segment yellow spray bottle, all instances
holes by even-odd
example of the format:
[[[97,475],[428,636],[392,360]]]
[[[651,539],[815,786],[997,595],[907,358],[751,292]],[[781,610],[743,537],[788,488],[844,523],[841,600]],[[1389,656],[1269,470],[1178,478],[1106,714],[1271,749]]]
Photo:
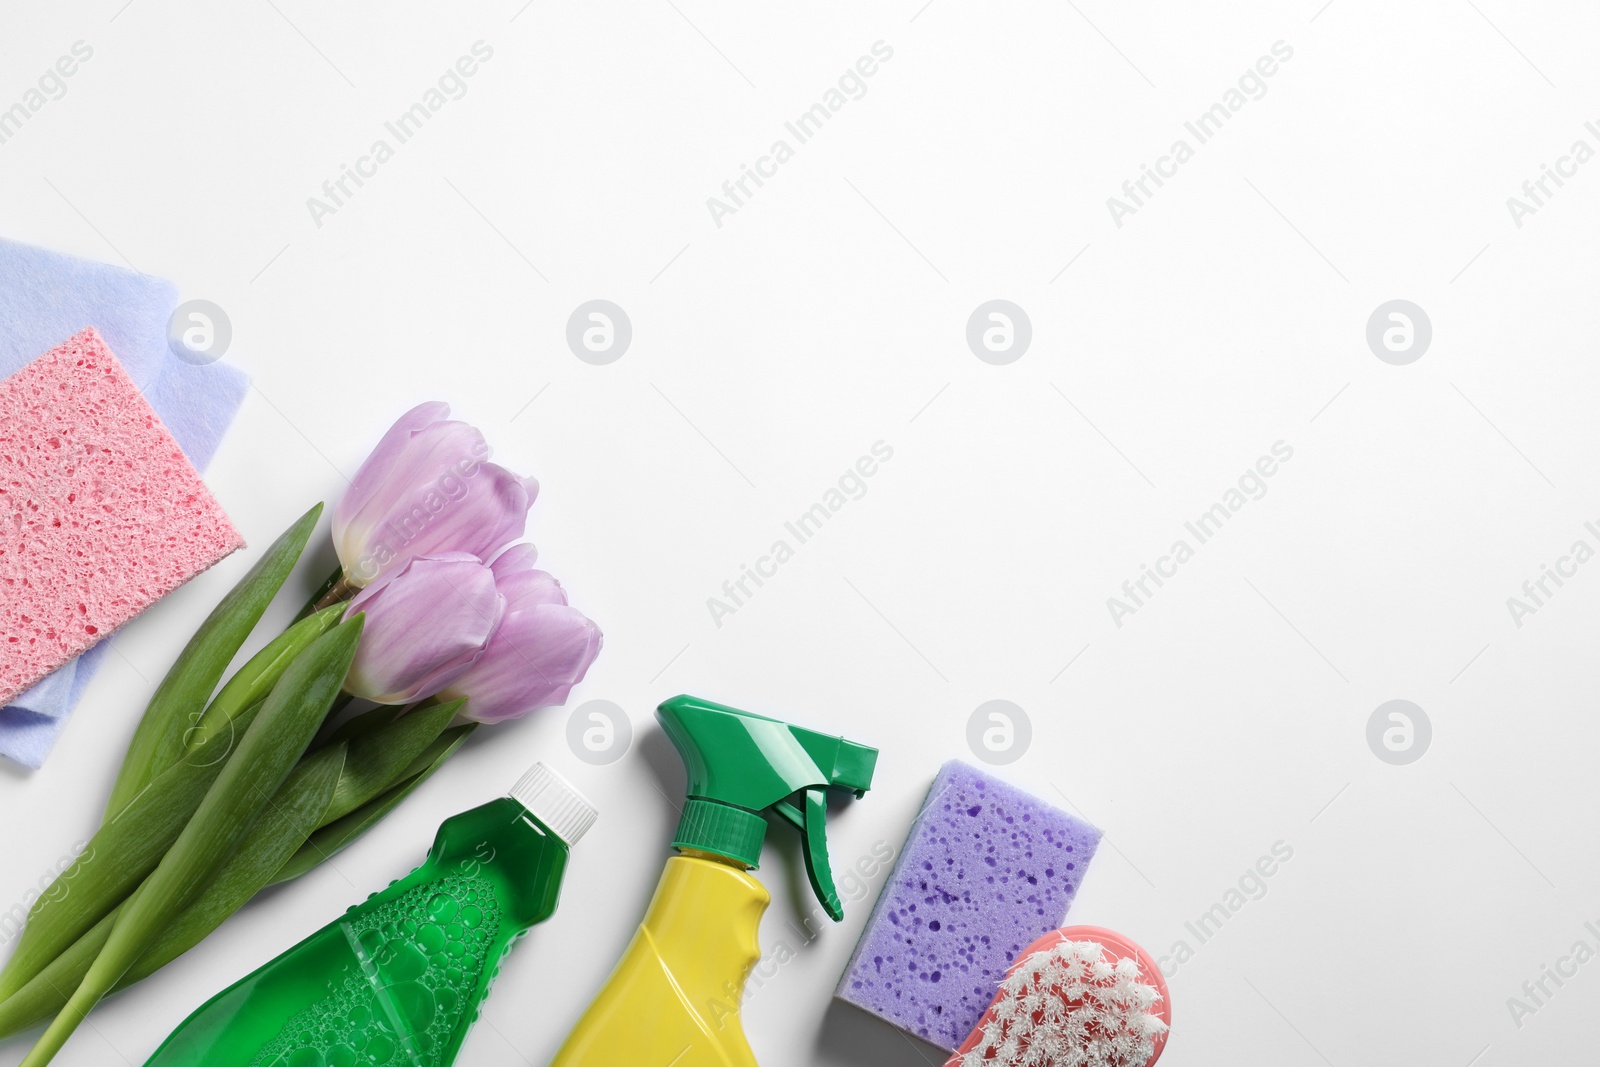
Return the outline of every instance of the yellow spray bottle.
[[[662,703],[656,714],[688,768],[688,794],[673,845],[680,854],[669,859],[643,921],[610,978],[563,1045],[551,1067],[617,1067],[624,1064],[682,1067],[758,1067],[742,1029],[739,1012],[746,976],[759,958],[758,929],[771,896],[748,872],[758,865],[769,811],[804,834],[806,867],[812,887],[831,918],[840,921],[844,912],[831,876],[825,833],[828,788],[864,795],[870,787],[878,750],[693,697],[679,696]]]

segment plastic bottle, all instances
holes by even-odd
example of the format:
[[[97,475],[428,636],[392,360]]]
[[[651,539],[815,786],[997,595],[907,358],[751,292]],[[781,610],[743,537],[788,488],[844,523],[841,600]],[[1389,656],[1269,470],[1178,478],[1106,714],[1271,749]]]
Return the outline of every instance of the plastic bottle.
[[[453,1063],[509,948],[529,927],[553,915],[570,850],[595,821],[595,809],[556,773],[539,763],[506,796],[448,819],[440,828],[427,860],[412,872],[220,994],[185,1020],[148,1062],[145,1067],[441,1067]]]
[[[771,896],[748,871],[757,866],[767,826],[764,813],[774,814],[803,832],[809,882],[828,915],[837,922],[844,914],[830,871],[825,835],[826,791],[835,787],[862,796],[870,787],[878,750],[692,697],[678,696],[659,706],[657,716],[688,767],[688,795],[673,845],[681,854],[669,859],[643,921],[610,978],[563,1045],[551,1067],[618,1067],[632,1065],[684,1067],[755,1067],[756,1061],[742,1030],[740,1008],[746,976],[760,956],[757,930]]]

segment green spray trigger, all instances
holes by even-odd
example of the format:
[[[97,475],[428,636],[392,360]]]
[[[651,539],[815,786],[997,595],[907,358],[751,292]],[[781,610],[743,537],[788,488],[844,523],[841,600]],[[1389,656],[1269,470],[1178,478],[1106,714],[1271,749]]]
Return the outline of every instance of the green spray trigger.
[[[806,868],[813,890],[834,922],[843,919],[843,908],[832,877],[826,842],[827,788],[846,790],[861,798],[870,787],[878,753],[874,748],[684,694],[661,703],[657,715],[688,769],[688,797],[672,847],[724,857],[750,868],[757,868],[767,825],[762,813],[770,810],[804,834]]]
[[[806,847],[804,855],[808,876],[813,889],[830,917],[837,922],[843,919],[843,907],[832,878],[825,836],[826,801],[820,789],[807,789],[803,794],[806,806],[803,811],[787,799],[774,806],[775,812],[798,828],[805,837]]]

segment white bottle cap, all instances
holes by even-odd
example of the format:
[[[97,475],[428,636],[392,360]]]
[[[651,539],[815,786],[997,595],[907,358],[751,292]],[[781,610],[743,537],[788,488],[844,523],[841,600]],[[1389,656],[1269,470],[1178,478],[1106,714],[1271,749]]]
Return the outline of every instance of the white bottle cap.
[[[557,773],[542,763],[537,763],[509,791],[509,796],[517,801],[570,847],[575,846],[597,819],[598,811],[573,786]]]

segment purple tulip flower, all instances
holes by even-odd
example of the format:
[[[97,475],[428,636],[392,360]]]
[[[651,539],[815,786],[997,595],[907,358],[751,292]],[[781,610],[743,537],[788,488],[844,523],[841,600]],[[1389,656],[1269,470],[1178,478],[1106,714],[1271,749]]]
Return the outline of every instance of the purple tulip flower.
[[[602,633],[594,623],[567,603],[566,593],[550,574],[534,568],[535,551],[532,545],[521,544],[509,548],[491,564],[496,586],[507,602],[505,617],[480,658],[447,686],[440,696],[444,699],[468,698],[462,714],[481,723],[493,723],[520,717],[536,708],[564,703],[572,687],[582,679],[602,648]]]
[[[464,553],[442,553],[408,560],[359,593],[350,603],[345,617],[364,611],[366,619],[358,651],[345,683],[346,692],[384,704],[406,704],[435,694],[467,671],[484,655],[507,613],[507,598],[497,591],[495,573],[474,556]]]
[[[538,492],[538,483],[486,461],[490,451],[482,433],[467,423],[448,420],[449,405],[430,401],[406,413],[389,430],[362,467],[331,515],[333,538],[348,584],[360,589],[411,558],[448,552],[466,552],[486,560],[524,534],[527,513]]]

